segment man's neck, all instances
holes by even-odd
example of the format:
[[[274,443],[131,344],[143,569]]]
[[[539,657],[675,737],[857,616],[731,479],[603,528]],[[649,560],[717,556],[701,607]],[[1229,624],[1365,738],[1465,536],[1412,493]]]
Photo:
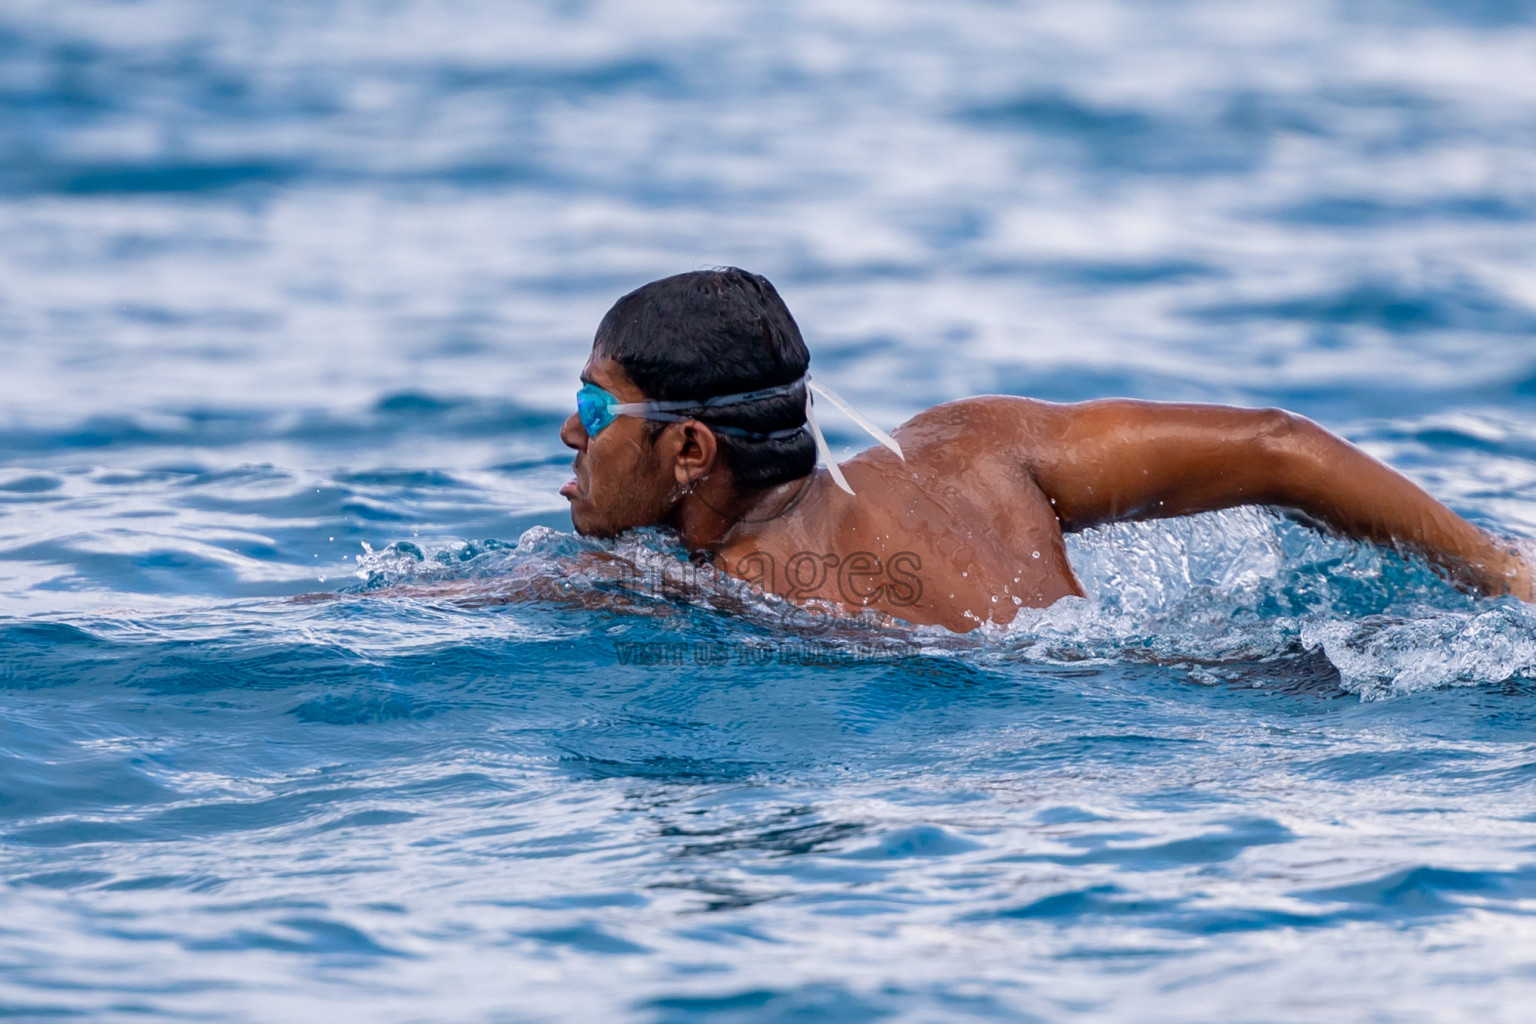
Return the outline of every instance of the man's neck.
[[[758,491],[739,491],[726,474],[701,480],[676,504],[670,524],[690,551],[714,552],[735,538],[731,535],[743,529],[751,530],[759,524],[765,527],[780,520],[797,506],[815,482],[815,473]]]

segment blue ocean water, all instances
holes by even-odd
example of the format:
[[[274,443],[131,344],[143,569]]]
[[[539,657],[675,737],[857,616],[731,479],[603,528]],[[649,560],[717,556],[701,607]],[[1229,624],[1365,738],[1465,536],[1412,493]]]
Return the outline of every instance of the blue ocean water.
[[[657,535],[595,545],[574,536],[557,490],[570,462],[556,435],[598,317],[624,290],[681,269],[736,263],[772,277],[803,324],[817,374],[887,426],[937,401],[995,390],[1069,401],[1109,395],[1289,406],[1390,460],[1475,522],[1517,538],[1536,531],[1536,9],[1520,0],[1337,0],[1275,5],[1167,0],[778,3],[424,0],[8,0],[0,19],[0,1015],[22,1019],[298,1021],[1525,1021],[1536,975],[1536,608],[1462,595],[1423,566],[1255,509],[1080,534],[1069,549],[1091,595],[970,636],[806,620],[732,586],[620,587],[579,570],[597,546],[662,580],[676,556]]]

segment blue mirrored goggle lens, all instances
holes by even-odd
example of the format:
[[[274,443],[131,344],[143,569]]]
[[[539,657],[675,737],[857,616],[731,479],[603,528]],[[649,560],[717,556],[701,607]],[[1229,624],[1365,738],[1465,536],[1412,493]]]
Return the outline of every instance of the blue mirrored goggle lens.
[[[577,392],[577,411],[578,417],[589,437],[595,436],[616,418],[610,408],[618,402],[615,397],[596,385],[588,383]]]

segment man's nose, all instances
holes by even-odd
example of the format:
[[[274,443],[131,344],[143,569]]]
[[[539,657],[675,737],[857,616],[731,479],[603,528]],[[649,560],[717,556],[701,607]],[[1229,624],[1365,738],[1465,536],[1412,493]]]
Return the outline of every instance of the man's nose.
[[[581,425],[578,415],[573,412],[563,423],[559,433],[562,442],[568,446],[579,451],[584,451],[589,437],[585,430]]]

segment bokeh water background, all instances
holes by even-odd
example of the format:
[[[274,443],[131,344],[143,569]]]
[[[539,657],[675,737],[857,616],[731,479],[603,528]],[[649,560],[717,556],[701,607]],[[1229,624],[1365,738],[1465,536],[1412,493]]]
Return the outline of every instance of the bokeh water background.
[[[1526,1021],[1536,986],[1536,609],[1461,595],[1420,566],[1255,510],[1095,531],[1070,543],[1091,594],[982,636],[785,624],[777,608],[728,589],[659,596],[587,578],[559,496],[569,462],[556,437],[597,318],[622,291],[681,269],[737,263],[772,277],[805,327],[817,374],[887,426],[936,401],[995,390],[1069,401],[1105,395],[1287,405],[1389,459],[1477,523],[1516,537],[1536,534],[1536,11],[1520,0],[1295,2],[606,3],[6,0],[0,32],[0,1014],[24,1019],[297,1021]],[[642,536],[617,547],[649,572],[667,568],[665,540]],[[397,595],[454,586],[474,600]]]

